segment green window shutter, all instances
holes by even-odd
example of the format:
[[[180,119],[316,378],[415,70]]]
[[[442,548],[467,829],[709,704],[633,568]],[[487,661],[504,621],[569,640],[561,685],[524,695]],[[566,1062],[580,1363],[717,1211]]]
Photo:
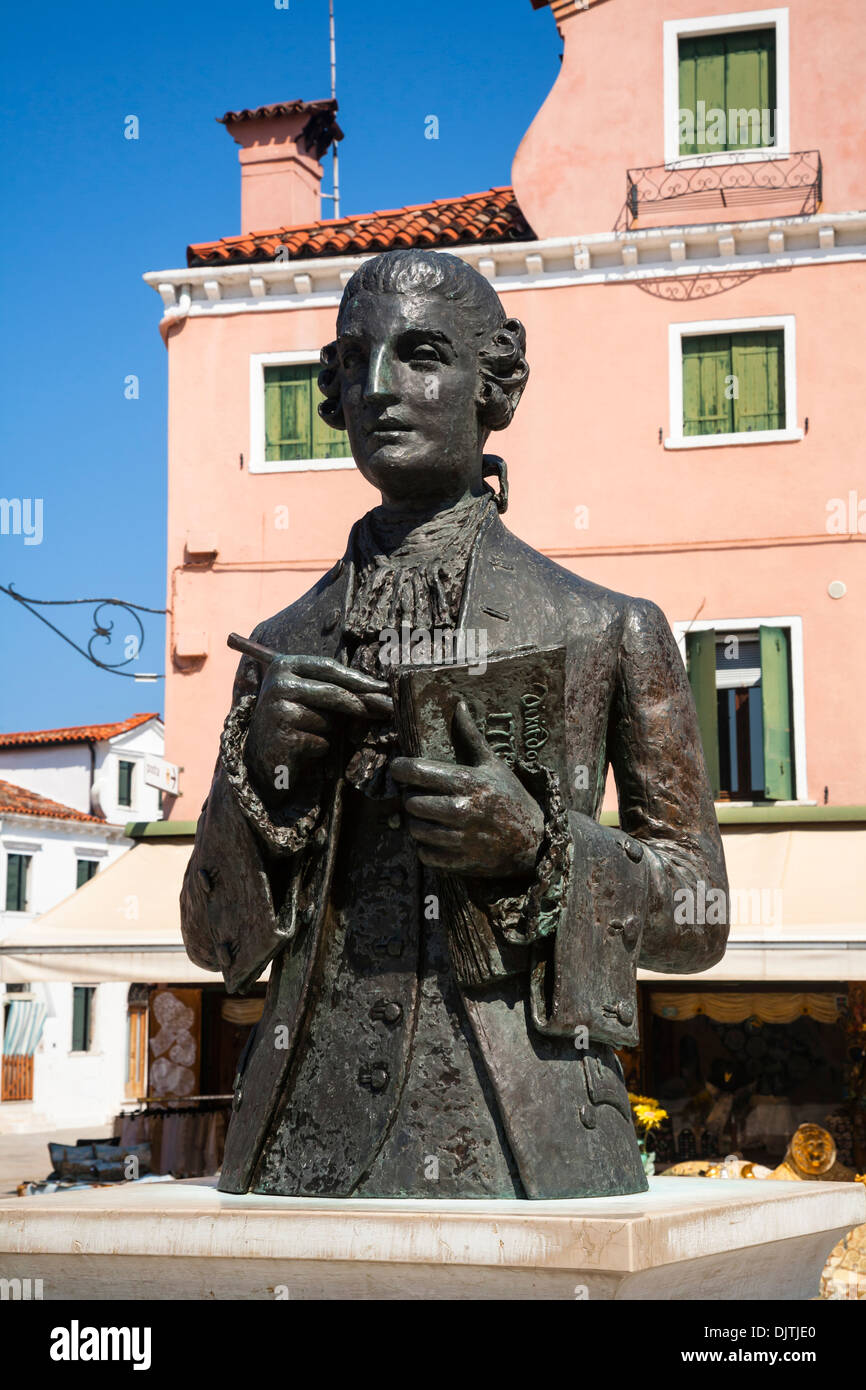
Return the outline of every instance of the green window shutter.
[[[71,1050],[75,1052],[83,1052],[89,1050],[89,1023],[91,987],[73,986],[73,1012]]]
[[[789,648],[789,634],[785,628],[760,626],[761,687],[762,698],[765,787],[765,794],[769,799],[791,800],[794,794],[791,725],[791,702]]]
[[[784,334],[782,330],[731,335],[731,370],[736,380],[737,394],[733,402],[733,428],[735,432],[784,429],[786,416],[784,372]]]
[[[265,456],[267,461],[294,461],[313,457],[310,414],[311,396],[311,367],[305,364],[288,364],[265,368]]]
[[[10,853],[7,857],[6,902],[6,911],[26,911],[26,886],[28,857],[18,854]]]
[[[265,368],[265,456],[267,461],[290,461],[350,456],[349,440],[344,432],[332,429],[319,416],[317,407],[322,398],[317,385],[319,364],[289,364]]]
[[[718,721],[718,705],[716,689],[716,635],[713,628],[689,633],[686,640],[688,674],[697,712],[698,721],[707,769],[714,797],[718,798],[720,787],[720,771]]]
[[[123,806],[132,806],[132,791],[133,763],[125,760],[120,760],[118,766],[118,805]]]
[[[726,40],[725,107],[727,118],[727,146],[728,150],[760,148],[775,141],[775,29],[767,29],[730,35]],[[762,138],[767,126],[763,112],[769,112],[769,140]]]
[[[724,145],[713,139],[714,133],[712,123],[707,117],[707,113],[725,109],[725,55],[724,40],[718,35],[681,40],[679,44],[679,89],[680,111],[690,111],[693,119],[693,140],[680,140],[680,156],[718,152],[724,149]]]
[[[693,436],[733,432],[733,402],[726,392],[726,379],[731,373],[731,335],[702,335],[682,338],[683,406],[683,436]]]
[[[76,887],[79,888],[93,877],[97,870],[97,863],[93,861],[79,859],[77,862],[77,878]]]
[[[693,40],[680,40],[679,47],[679,113],[691,112],[692,122],[691,139],[686,138],[689,132],[680,130],[679,153],[681,157],[697,154],[694,124],[697,97],[696,90],[696,66]]]
[[[318,389],[316,379],[317,371],[314,367],[311,395],[311,422],[313,446],[312,457],[316,459],[325,458],[338,458],[350,456],[351,452],[347,435],[345,431],[332,429],[318,414],[318,403],[324,399]]]
[[[709,154],[738,149],[760,148],[775,141],[775,28],[680,39],[679,45],[679,109],[693,114],[693,140],[680,138],[680,156]],[[769,112],[768,142],[764,138],[766,126],[761,117],[765,110]],[[724,112],[724,128],[712,114]],[[752,119],[742,113],[758,112]]]

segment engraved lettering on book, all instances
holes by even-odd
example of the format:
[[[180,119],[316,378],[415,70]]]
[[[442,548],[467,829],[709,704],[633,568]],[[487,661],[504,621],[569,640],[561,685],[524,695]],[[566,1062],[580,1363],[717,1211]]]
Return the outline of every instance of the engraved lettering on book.
[[[452,761],[456,757],[450,728],[458,701],[462,698],[493,751],[512,768],[518,759],[531,766],[543,765],[558,774],[563,787],[567,786],[564,720],[565,650],[562,646],[543,650],[526,649],[488,659],[485,672],[465,663],[446,663],[396,668],[391,677],[400,742],[406,754]]]

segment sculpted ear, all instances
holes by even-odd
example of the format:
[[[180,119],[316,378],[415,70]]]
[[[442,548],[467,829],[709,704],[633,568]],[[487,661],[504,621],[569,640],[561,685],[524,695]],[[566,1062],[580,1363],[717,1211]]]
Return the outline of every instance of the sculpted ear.
[[[322,368],[317,377],[319,388],[325,398],[317,407],[320,416],[331,428],[345,430],[346,426],[342,411],[341,396],[341,370],[336,343],[332,342],[323,347],[320,354]]]
[[[507,318],[492,334],[479,353],[479,377],[478,404],[480,421],[490,430],[504,429],[510,423],[528,379],[529,367],[525,357],[526,337],[524,326],[517,318]]]

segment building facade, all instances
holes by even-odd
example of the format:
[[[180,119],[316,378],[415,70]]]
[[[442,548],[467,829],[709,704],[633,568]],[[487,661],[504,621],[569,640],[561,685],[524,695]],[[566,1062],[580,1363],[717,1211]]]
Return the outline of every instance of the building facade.
[[[134,844],[124,831],[128,822],[157,820],[161,814],[159,791],[146,783],[147,765],[162,761],[163,726],[158,714],[141,714],[113,724],[0,734],[0,844],[3,897],[0,903],[0,1008],[2,1026],[2,1089],[0,1093],[0,1133],[79,1124],[104,1124],[116,1113],[128,1093],[130,1049],[140,1028],[137,1003],[130,1004],[130,982],[69,969],[79,961],[70,954],[58,953],[53,971],[45,972],[34,954],[38,921],[60,903],[79,893],[89,901],[92,880],[115,864]],[[130,930],[129,906],[121,895],[115,904],[117,933]]]
[[[654,599],[669,618],[690,671],[735,894],[731,946],[724,961],[696,980],[644,978],[644,1052],[633,1062],[639,1083],[682,1097],[732,1093],[727,1140],[761,1139],[844,1098],[851,1087],[850,998],[866,975],[864,848],[866,733],[852,697],[866,675],[866,651],[853,639],[864,612],[866,472],[858,411],[866,253],[866,169],[862,157],[866,36],[858,0],[819,9],[806,0],[760,10],[698,0],[532,0],[563,41],[562,70],[515,155],[512,186],[364,216],[321,221],[314,188],[329,141],[340,136],[332,103],[294,103],[226,113],[222,122],[241,147],[241,233],[187,248],[187,265],[146,275],[161,297],[169,376],[167,754],[186,768],[170,819],[194,821],[207,788],[236,660],[223,643],[298,597],[341,556],[352,521],[378,501],[353,467],[343,436],[323,428],[315,412],[318,349],[331,338],[342,287],[365,255],[407,244],[455,251],[491,280],[509,313],[525,323],[532,377],[511,428],[494,443],[509,461],[511,529],[562,565],[610,588]],[[604,810],[616,815],[612,786]]]

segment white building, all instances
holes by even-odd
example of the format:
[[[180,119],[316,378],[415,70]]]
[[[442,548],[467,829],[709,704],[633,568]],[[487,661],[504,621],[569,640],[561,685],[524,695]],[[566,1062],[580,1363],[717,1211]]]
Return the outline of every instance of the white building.
[[[154,821],[162,818],[161,793],[145,781],[147,762],[161,763],[164,741],[164,726],[158,714],[145,712],[114,723],[48,730],[0,734],[0,778],[82,812],[93,814],[116,826],[133,821]]]
[[[0,735],[0,944],[14,947],[18,964],[27,960],[29,933],[36,919],[75,893],[88,894],[88,882],[124,854],[134,842],[123,833],[128,822],[151,822],[161,819],[161,794],[151,783],[162,764],[163,726],[159,716],[148,712],[111,724]],[[0,1133],[104,1123],[117,1113],[127,1093],[130,1076],[130,981],[83,981],[77,969],[62,979],[62,953],[57,978],[19,979],[0,987],[0,1028],[3,1056]],[[118,929],[122,930],[131,910],[121,894],[117,906]]]

